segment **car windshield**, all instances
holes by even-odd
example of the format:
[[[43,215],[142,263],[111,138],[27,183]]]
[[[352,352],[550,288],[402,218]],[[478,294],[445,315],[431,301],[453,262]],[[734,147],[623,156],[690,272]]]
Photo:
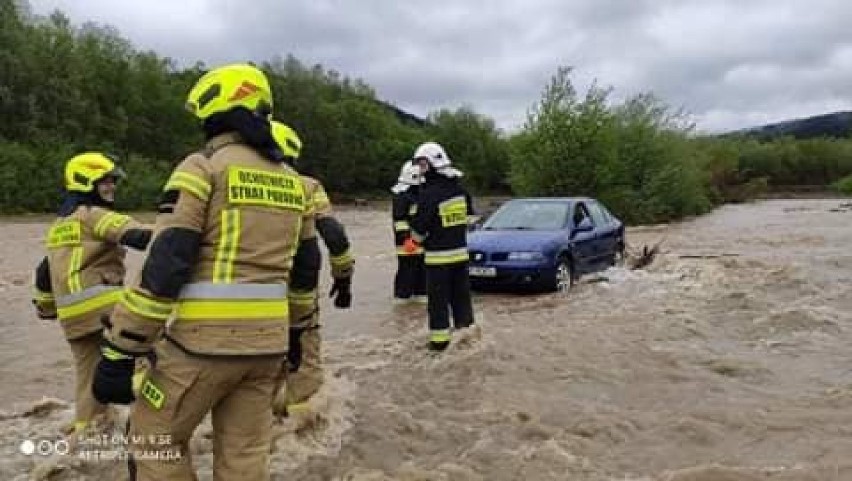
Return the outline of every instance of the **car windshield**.
[[[514,201],[506,204],[493,214],[483,226],[484,230],[557,230],[563,228],[568,214],[570,205],[566,202],[540,201]]]

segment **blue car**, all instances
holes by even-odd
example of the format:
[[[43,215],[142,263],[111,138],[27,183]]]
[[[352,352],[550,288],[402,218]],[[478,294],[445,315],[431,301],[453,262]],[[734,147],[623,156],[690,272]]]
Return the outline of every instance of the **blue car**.
[[[490,287],[528,287],[549,290],[568,290],[582,274],[602,270],[622,261],[625,245],[624,224],[596,200],[589,198],[522,198],[508,201],[492,214],[483,225],[467,235],[470,257],[469,272],[472,288],[479,289]]]

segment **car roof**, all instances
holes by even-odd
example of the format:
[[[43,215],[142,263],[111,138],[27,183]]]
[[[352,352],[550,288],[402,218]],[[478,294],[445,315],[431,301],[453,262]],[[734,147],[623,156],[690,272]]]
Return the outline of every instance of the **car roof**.
[[[593,201],[594,199],[587,197],[526,197],[524,198],[517,198],[511,199],[507,202],[519,201],[554,202],[566,202],[568,203]]]

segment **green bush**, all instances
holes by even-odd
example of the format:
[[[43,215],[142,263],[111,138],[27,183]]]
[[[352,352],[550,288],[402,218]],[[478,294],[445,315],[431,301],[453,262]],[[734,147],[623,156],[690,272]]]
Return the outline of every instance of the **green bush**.
[[[843,178],[832,184],[832,188],[836,191],[843,194],[848,195],[852,195],[852,174]]]

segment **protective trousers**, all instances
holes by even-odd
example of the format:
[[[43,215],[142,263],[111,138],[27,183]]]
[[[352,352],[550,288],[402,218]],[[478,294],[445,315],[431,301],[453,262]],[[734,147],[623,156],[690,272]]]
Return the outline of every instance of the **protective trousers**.
[[[474,323],[467,262],[426,266],[428,283],[428,306],[430,338],[433,342],[449,342],[450,316],[452,311],[453,327],[457,329],[468,327]]]
[[[130,416],[129,431],[131,458],[129,462],[130,481],[196,481],[189,445],[192,434],[208,412],[212,412],[213,442],[213,481],[268,480],[273,397],[283,377],[283,359],[276,357],[204,357],[187,354],[168,340],[156,345],[156,363],[142,383],[139,399],[135,402]]]
[[[73,354],[75,369],[75,410],[74,431],[80,433],[98,415],[106,412],[106,406],[97,402],[92,393],[92,385],[94,373],[101,356],[100,347],[102,335],[99,331],[70,341],[69,344]]]
[[[424,256],[421,254],[417,255],[397,255],[398,266],[394,281],[394,297],[400,299],[408,299],[412,296],[423,296],[427,294],[426,281],[426,270],[424,264]]]
[[[298,410],[318,391],[323,382],[323,370],[321,360],[321,340],[317,291],[313,290],[311,294],[311,302],[298,302],[298,299],[291,297],[290,304],[291,322],[288,355],[288,370],[286,382],[286,403],[288,411]]]

